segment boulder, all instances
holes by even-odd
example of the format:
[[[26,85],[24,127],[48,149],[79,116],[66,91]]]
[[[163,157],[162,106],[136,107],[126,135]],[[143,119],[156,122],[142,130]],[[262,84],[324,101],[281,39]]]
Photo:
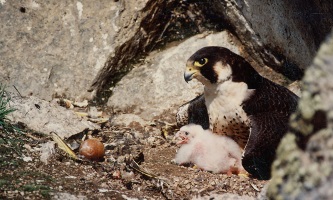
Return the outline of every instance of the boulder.
[[[0,82],[15,86],[24,97],[32,95],[49,101],[55,96],[65,96],[72,99],[90,98],[91,94],[87,92],[94,78],[104,65],[110,54],[115,51],[116,46],[129,36],[123,32],[131,33],[134,25],[139,12],[147,2],[143,0],[115,1],[103,0],[98,2],[85,0],[79,1],[52,1],[48,0],[42,1],[27,0],[23,1],[0,1],[0,22],[1,26],[0,51]]]
[[[110,97],[107,105],[111,107],[115,110],[138,115],[143,119],[149,121],[155,119],[163,119],[174,122],[177,108],[181,105],[189,101],[203,92],[203,85],[198,82],[192,82],[186,83],[183,76],[187,59],[197,50],[205,46],[214,45],[223,46],[228,48],[236,53],[239,53],[238,47],[231,41],[236,40],[226,31],[215,34],[208,34],[210,35],[201,34],[194,36],[175,46],[161,51],[154,51],[145,59],[145,63],[137,66],[124,77],[112,90],[112,96]]]
[[[40,133],[47,134],[54,132],[60,136],[63,139],[82,132],[87,130],[91,130],[100,129],[100,126],[84,119],[75,114],[74,110],[69,110],[65,108],[60,106],[56,103],[51,103],[33,96],[27,97],[13,96],[9,104],[11,108],[16,109],[16,110],[8,115],[8,119],[15,123],[19,123],[23,124],[29,129]]]
[[[281,199],[331,199],[332,195],[331,189],[333,185],[333,134],[332,130],[333,126],[333,94],[332,90],[333,86],[333,33],[331,33],[328,40],[322,45],[312,64],[306,72],[303,81],[303,90],[297,111],[292,115],[290,123],[291,130],[282,140],[277,151],[277,158],[273,165],[272,174],[272,179],[268,187],[267,194],[268,198]]]
[[[242,43],[247,51],[261,66],[266,65],[278,72],[283,74],[291,80],[298,80],[302,78],[303,72],[310,64],[319,46],[329,32],[333,24],[333,1],[327,1],[311,0],[305,2],[301,0],[292,1],[284,0],[273,0],[265,3],[259,0],[246,0],[242,1],[230,0],[213,0],[202,6],[206,13],[215,16],[215,21],[222,21],[228,25],[228,29],[235,33]]]

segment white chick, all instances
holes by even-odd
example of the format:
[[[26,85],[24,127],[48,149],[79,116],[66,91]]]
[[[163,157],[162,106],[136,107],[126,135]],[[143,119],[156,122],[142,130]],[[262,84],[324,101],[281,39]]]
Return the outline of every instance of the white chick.
[[[208,130],[204,130],[200,125],[191,124],[184,126],[176,133],[175,137],[179,140],[177,144],[181,144],[182,145],[178,151],[175,158],[175,162],[178,164],[192,163],[196,165],[200,168],[204,170],[211,171],[214,173],[227,173],[229,176],[233,173],[237,174],[242,173],[246,173],[241,163],[241,156],[242,158],[241,150],[237,143],[229,137],[217,135]]]

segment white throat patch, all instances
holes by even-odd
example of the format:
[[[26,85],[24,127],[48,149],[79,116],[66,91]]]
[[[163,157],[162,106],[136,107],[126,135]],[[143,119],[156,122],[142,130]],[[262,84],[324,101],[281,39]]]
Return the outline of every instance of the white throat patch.
[[[218,73],[218,78],[217,82],[220,83],[222,83],[230,79],[232,74],[232,70],[230,65],[229,64],[225,65],[223,65],[221,61],[217,62],[213,67],[213,68],[217,75]]]

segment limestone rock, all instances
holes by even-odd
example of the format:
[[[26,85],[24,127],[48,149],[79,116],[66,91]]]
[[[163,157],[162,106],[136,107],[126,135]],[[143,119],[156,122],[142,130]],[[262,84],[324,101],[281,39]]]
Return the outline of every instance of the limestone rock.
[[[218,20],[224,20],[225,23],[229,24],[244,46],[246,51],[262,66],[265,64],[277,71],[294,80],[300,79],[303,74],[303,70],[309,66],[320,44],[329,32],[333,24],[333,5],[332,1],[323,1],[313,0],[305,2],[301,0],[292,1],[284,0],[273,0],[268,3],[263,3],[262,1],[250,0],[239,1],[235,0],[227,0],[223,1],[217,0],[212,0],[207,7],[207,13],[213,13]]]
[[[268,188],[267,194],[269,198],[280,199],[331,199],[331,193],[329,188],[332,188],[333,167],[333,94],[332,90],[333,86],[333,33],[329,38],[321,47],[313,63],[308,69],[303,80],[303,90],[297,111],[292,115],[290,124],[291,128],[291,132],[284,137],[279,146],[277,153],[277,158],[273,165],[272,178]]]
[[[0,82],[9,85],[15,85],[23,96],[33,95],[46,100],[51,100],[52,96],[65,96],[69,98],[81,99],[91,97],[87,92],[93,79],[105,63],[117,44],[122,42],[123,38],[127,39],[127,36],[119,31],[131,32],[139,11],[145,6],[146,0],[115,1],[103,0],[98,2],[85,0],[73,1],[66,0],[62,1],[50,1],[22,0],[18,1],[0,1],[0,22],[1,26],[0,51],[1,60],[0,65]]]
[[[143,120],[142,118],[137,115],[133,114],[119,114],[121,115],[117,115],[113,117],[112,117],[111,121],[113,125],[117,125],[129,127],[134,123],[136,123],[140,126],[142,127],[148,125],[148,121]]]
[[[0,4],[1,37],[0,42],[0,82],[16,86],[23,96],[33,95],[49,101],[53,96],[65,96],[71,99],[82,100],[94,97],[105,102],[111,94],[109,88],[119,81],[124,75],[132,69],[133,65],[152,51],[172,41],[182,39],[207,30],[220,31],[224,29],[228,29],[239,38],[244,47],[241,52],[254,59],[258,66],[268,66],[292,79],[299,79],[303,73],[302,69],[306,68],[314,55],[320,43],[332,25],[333,4],[329,1],[321,2],[314,0],[305,3],[301,0],[295,1],[281,1],[275,0],[268,4],[257,1],[214,0],[206,2],[199,1],[129,0],[91,2],[86,0],[76,1],[38,1],[32,0],[6,1],[2,0]]]
[[[24,98],[17,96],[11,98],[10,106],[16,110],[8,115],[8,117],[12,122],[17,123],[19,122],[25,124],[28,128],[40,133],[49,134],[53,132],[57,133],[61,138],[67,138],[73,135],[81,132],[87,129],[93,130],[101,128],[99,126],[79,117],[72,111],[58,105],[40,99],[36,97],[28,97]]]
[[[142,118],[149,121],[155,117],[168,118],[168,113],[170,119],[174,120],[177,108],[182,104],[192,99],[203,92],[203,86],[198,82],[185,83],[183,75],[187,59],[196,51],[200,48],[210,45],[224,46],[239,54],[238,47],[230,43],[231,39],[228,32],[221,32],[207,36],[201,35],[194,36],[174,47],[158,52],[154,52],[149,55],[142,66],[137,66],[122,79],[112,91],[113,93],[108,102],[108,106],[112,107],[116,110],[128,112],[139,115]]]

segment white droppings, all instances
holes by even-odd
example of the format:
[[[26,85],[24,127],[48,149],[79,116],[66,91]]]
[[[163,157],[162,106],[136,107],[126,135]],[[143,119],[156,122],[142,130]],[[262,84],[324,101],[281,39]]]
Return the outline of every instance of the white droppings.
[[[103,47],[104,45],[103,50],[105,50],[110,51],[108,50],[113,51],[112,47],[109,45],[108,44],[107,37],[108,39],[108,34],[102,34],[103,42]]]
[[[102,37],[105,41],[107,39],[108,35],[109,34],[102,34]]]
[[[97,71],[100,70],[103,66],[106,60],[106,57],[104,55],[100,55],[96,61],[95,66],[95,68],[93,68]]]
[[[117,21],[116,21],[120,14],[120,11],[118,10],[117,9],[115,17],[112,19],[112,27],[114,28],[115,32],[117,32],[121,29],[116,25],[117,23]]]
[[[110,9],[112,11],[114,11],[118,9],[118,7],[114,5],[115,6],[111,6]]]
[[[77,7],[79,19],[81,19],[82,14],[83,10],[83,4],[82,3],[78,1],[76,5]]]
[[[34,1],[31,1],[30,6],[32,9],[40,8],[40,5]]]
[[[107,189],[102,188],[97,190],[102,193],[109,192],[109,190]]]
[[[104,46],[103,50],[112,50],[111,46],[107,45],[105,46]]]
[[[75,30],[74,29],[70,29],[70,34],[73,38],[75,35]]]
[[[95,46],[93,48],[94,53],[95,52],[99,49]]]
[[[94,42],[92,41],[94,40],[92,36],[89,40],[89,42]]]
[[[41,144],[40,143],[40,148],[33,148],[39,151],[40,153],[40,161],[44,163],[44,164],[48,164],[48,161],[51,156],[55,153],[55,142],[53,141],[49,141],[49,142]]]
[[[0,0],[0,2],[3,6],[5,4],[6,0]]]
[[[27,157],[23,155],[23,158],[22,158],[24,162],[28,162],[32,161],[32,158],[31,157]]]

